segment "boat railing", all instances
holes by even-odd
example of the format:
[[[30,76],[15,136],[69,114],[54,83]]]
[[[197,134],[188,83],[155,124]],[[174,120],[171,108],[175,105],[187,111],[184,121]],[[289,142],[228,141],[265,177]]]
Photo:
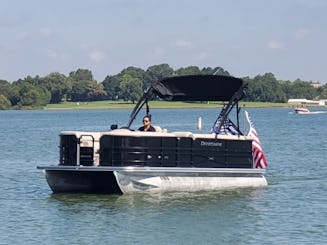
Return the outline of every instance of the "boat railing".
[[[109,135],[103,136],[100,142],[100,148],[99,152],[100,156],[99,166],[138,166],[161,167],[234,167],[239,168],[252,166],[252,149],[250,140],[244,140],[240,141],[236,136],[231,139],[215,139],[213,134],[210,138],[196,138],[189,132],[174,132],[175,137],[146,137],[148,138],[139,137],[113,136]]]

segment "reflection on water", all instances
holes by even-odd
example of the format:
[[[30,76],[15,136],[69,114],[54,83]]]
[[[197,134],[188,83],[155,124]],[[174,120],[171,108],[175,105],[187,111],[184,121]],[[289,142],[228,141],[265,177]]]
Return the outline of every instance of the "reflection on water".
[[[163,205],[170,204],[178,205],[179,203],[184,204],[190,204],[197,206],[200,202],[202,206],[209,202],[219,202],[221,201],[226,202],[236,200],[240,198],[257,198],[259,194],[264,188],[244,188],[242,189],[208,191],[186,192],[155,193],[142,193],[118,195],[94,194],[83,194],[61,193],[52,193],[48,198],[50,202],[57,202],[63,205],[73,205],[99,203],[104,203],[111,204],[116,203],[120,206],[136,206],[154,204],[156,205],[161,204]]]
[[[185,244],[214,243],[218,238],[222,241],[233,239],[237,242],[238,238],[233,238],[234,234],[239,232],[235,227],[242,227],[242,223],[246,220],[252,224],[258,221],[265,210],[261,203],[265,198],[266,188],[253,189],[248,188],[240,190],[197,192],[192,193],[186,192],[124,195],[94,195],[72,194],[53,194],[48,197],[47,206],[51,207],[50,212],[60,219],[71,220],[70,224],[76,225],[80,231],[79,235],[83,237],[83,241],[89,241],[85,234],[95,233],[102,236],[102,241],[105,237],[114,243],[128,241],[132,238],[134,243],[176,244],[174,243]],[[106,234],[99,232],[99,227],[105,227]],[[243,228],[243,240],[248,236],[247,231]],[[206,232],[200,236],[199,232]],[[90,218],[93,222],[89,223]]]
[[[78,212],[85,211],[95,211],[99,210],[109,212],[113,214],[117,213],[132,212],[139,213],[139,211],[146,210],[147,214],[154,213],[170,212],[173,210],[196,212],[207,209],[216,209],[219,207],[220,212],[224,213],[239,206],[241,203],[245,203],[253,201],[258,202],[262,197],[263,188],[254,189],[250,188],[240,189],[220,191],[194,192],[157,193],[145,194],[141,193],[137,194],[111,195],[73,194],[51,194],[48,199],[49,205],[56,207],[60,211],[69,211],[74,210]]]

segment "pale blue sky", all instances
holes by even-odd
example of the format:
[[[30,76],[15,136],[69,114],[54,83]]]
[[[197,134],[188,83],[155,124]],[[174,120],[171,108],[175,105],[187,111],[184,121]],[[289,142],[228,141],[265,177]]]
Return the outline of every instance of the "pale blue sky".
[[[189,1],[185,0],[54,0],[0,0],[0,79],[12,81],[29,76],[43,76],[53,72],[59,72],[66,75],[80,68],[90,69],[98,82],[102,82],[106,75],[114,75],[130,65],[145,69],[153,65],[166,63],[175,69],[195,65],[201,67],[222,67],[235,76],[254,76],[268,72],[274,73],[277,79],[293,81],[298,78],[309,81],[327,82],[327,1],[323,0],[229,0],[224,1],[218,0]]]

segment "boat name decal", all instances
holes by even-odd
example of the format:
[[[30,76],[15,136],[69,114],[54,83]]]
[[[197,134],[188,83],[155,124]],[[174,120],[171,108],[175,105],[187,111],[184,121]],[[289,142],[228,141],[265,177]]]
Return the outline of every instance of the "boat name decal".
[[[220,142],[213,142],[201,141],[200,145],[203,146],[217,147],[221,147],[222,145],[222,143]]]

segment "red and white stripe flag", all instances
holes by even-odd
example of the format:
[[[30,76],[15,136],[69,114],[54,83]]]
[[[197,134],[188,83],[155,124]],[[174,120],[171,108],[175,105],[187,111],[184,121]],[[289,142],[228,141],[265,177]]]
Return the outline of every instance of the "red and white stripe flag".
[[[266,159],[262,148],[259,139],[259,137],[255,129],[251,120],[250,119],[247,111],[245,111],[245,115],[250,127],[249,130],[248,136],[254,137],[253,138],[252,145],[253,163],[255,168],[266,168],[268,164]]]

